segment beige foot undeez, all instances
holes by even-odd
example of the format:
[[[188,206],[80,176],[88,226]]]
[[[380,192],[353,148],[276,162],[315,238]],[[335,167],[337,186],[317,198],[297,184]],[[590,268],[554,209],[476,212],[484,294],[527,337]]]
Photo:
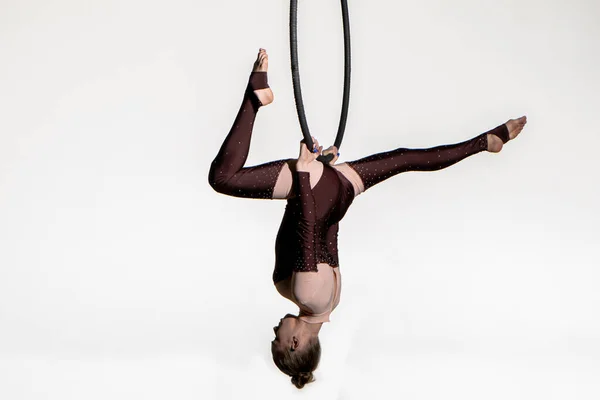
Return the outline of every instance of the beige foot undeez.
[[[513,140],[515,138],[520,134],[527,122],[527,116],[523,116],[516,119],[512,119],[508,120],[505,124],[507,126],[509,133],[509,140]],[[503,147],[503,143],[501,139],[497,136],[493,134],[488,134],[487,137],[488,142],[488,146],[487,151],[497,153],[501,151]]]
[[[268,68],[268,56],[266,50],[261,48],[258,54],[252,72],[267,72]],[[253,91],[257,97],[260,101],[263,107],[273,102],[274,98],[273,91],[269,88],[262,89]]]

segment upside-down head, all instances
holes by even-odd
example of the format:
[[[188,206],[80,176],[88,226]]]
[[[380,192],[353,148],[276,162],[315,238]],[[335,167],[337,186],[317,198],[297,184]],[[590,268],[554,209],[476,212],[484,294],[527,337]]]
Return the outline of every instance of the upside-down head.
[[[321,354],[321,347],[318,335],[305,332],[301,329],[299,321],[295,316],[289,314],[281,319],[278,326],[274,327],[276,337],[271,343],[271,348],[274,364],[284,373],[291,377],[291,382],[299,389],[303,388],[306,384],[314,381],[313,371],[316,369],[319,363]]]

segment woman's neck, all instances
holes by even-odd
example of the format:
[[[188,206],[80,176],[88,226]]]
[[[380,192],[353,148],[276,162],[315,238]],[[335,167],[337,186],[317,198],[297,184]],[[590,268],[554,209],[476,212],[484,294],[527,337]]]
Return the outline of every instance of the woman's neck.
[[[301,320],[303,319],[298,319],[298,320],[301,325],[303,330],[312,335],[317,336],[323,324],[322,322],[318,323],[311,323]]]

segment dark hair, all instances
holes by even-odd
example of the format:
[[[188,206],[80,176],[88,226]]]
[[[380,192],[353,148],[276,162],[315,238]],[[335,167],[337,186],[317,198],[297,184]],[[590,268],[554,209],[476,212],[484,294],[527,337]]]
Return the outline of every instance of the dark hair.
[[[292,375],[291,381],[298,389],[302,389],[305,385],[306,384],[311,382],[315,380],[313,375],[312,372],[308,372],[310,373],[301,373],[297,375],[293,376]]]
[[[299,389],[303,388],[306,384],[315,380],[312,372],[316,369],[320,361],[321,351],[320,341],[318,337],[309,341],[307,348],[301,351],[293,351],[288,348],[281,350],[272,349],[273,360],[277,367],[284,373],[291,376],[291,382]]]

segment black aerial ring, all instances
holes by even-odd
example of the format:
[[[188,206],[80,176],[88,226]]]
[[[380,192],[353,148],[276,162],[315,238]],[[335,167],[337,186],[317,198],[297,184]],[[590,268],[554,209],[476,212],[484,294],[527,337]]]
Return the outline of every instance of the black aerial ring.
[[[312,149],[314,145],[312,140],[305,114],[301,91],[298,61],[297,42],[297,0],[290,0],[290,39],[291,61],[292,77],[296,107],[301,129],[308,148]],[[341,0],[344,36],[344,58],[345,62],[344,75],[344,86],[342,107],[338,129],[334,145],[339,149],[342,143],[343,138],[346,126],[349,104],[350,88],[351,66],[350,30],[347,0]],[[320,156],[318,160],[328,163],[333,159],[334,155],[332,154],[326,156]]]

